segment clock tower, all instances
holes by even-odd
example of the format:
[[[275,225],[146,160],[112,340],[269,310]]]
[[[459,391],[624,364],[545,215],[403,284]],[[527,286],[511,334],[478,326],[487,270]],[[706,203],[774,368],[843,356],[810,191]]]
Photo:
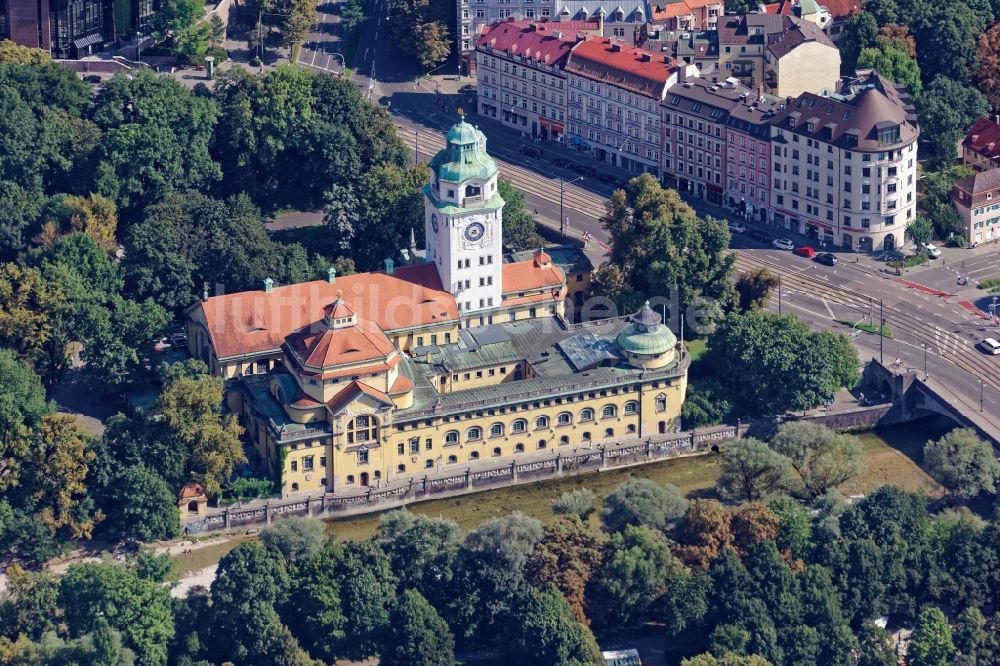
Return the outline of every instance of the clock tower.
[[[450,128],[446,138],[446,147],[429,162],[431,172],[430,183],[424,187],[427,260],[435,263],[443,286],[454,295],[461,313],[491,310],[500,307],[502,290],[502,209],[505,204],[498,191],[498,165],[486,152],[486,138],[478,129],[466,122],[463,115],[459,122]]]

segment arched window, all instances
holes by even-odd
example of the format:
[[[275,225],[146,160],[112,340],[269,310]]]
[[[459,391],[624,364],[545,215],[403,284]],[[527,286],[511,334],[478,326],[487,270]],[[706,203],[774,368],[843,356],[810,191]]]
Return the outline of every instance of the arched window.
[[[666,411],[667,407],[667,398],[665,394],[659,394],[655,399],[655,411],[660,412]]]
[[[481,185],[475,184],[470,184],[466,186],[465,196],[469,197],[481,195],[482,191]]]
[[[297,483],[293,483],[292,482],[291,487],[292,492],[298,491],[299,489],[299,484]]]
[[[472,451],[470,454],[470,460],[475,460],[479,459],[479,452],[477,451]]]
[[[502,452],[500,447],[495,447],[492,452],[492,456],[494,457],[498,457],[502,455]]]
[[[544,449],[548,446],[546,440],[539,440],[537,444],[537,448],[540,449]]]
[[[504,435],[504,425],[501,423],[495,423],[490,426],[490,437],[498,437]]]
[[[615,405],[611,404],[605,405],[602,409],[602,418],[609,418],[617,416],[617,409]]]
[[[614,436],[614,430],[611,428],[607,428],[604,434],[605,438],[609,438]]]
[[[627,401],[624,406],[624,413],[627,415],[632,415],[638,413],[638,402],[634,401]]]
[[[187,506],[188,514],[198,514],[198,501],[190,501]]]
[[[525,448],[523,443],[516,444],[515,451],[516,452],[524,452]]]
[[[425,468],[429,469],[434,467],[434,460],[432,459],[426,459],[424,464]]]
[[[594,418],[594,410],[590,408],[586,408],[582,410],[581,409],[580,418],[581,421],[592,421]]]
[[[512,424],[512,432],[516,433],[525,432],[527,428],[527,421],[524,419],[516,419]]]
[[[447,459],[447,464],[452,464],[457,462],[457,456],[453,455],[449,455]]]
[[[588,442],[592,440],[591,432],[587,431],[583,433],[583,441],[587,441]]]
[[[560,446],[568,445],[569,443],[569,437],[565,435],[564,435],[560,437]]]
[[[469,428],[467,435],[468,441],[474,441],[482,439],[482,429],[477,426]]]
[[[406,472],[406,468],[405,464],[399,464],[397,468],[397,473],[404,473]]]
[[[535,421],[535,429],[546,429],[549,425],[549,418],[546,416],[538,416]]]
[[[350,485],[355,483],[355,477],[352,475],[348,475],[346,478],[346,484]]]
[[[455,430],[447,432],[445,436],[445,444],[457,444],[459,440],[459,432]]]
[[[568,412],[561,412],[557,417],[557,425],[568,425],[572,423],[572,415]]]
[[[349,422],[347,430],[347,440],[349,444],[377,440],[378,436],[378,421],[376,417],[369,415],[359,415]]]
[[[627,432],[630,433],[634,433],[636,432],[636,428],[634,424],[628,424],[627,427]]]

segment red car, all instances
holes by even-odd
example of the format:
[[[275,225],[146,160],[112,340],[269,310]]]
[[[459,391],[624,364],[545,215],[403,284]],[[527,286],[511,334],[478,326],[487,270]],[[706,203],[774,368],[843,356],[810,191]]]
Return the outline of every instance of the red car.
[[[815,257],[817,253],[812,247],[808,246],[803,246],[795,249],[793,254],[807,258],[811,258]]]

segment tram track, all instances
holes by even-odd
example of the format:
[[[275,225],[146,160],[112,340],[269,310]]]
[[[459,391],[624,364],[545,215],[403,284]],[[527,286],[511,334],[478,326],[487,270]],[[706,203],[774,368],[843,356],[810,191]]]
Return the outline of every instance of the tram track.
[[[926,345],[928,349],[984,382],[995,390],[1000,390],[1000,366],[994,357],[981,354],[975,349],[971,340],[932,324],[892,306],[882,306],[884,322],[893,329],[894,338],[919,346]],[[771,261],[753,257],[741,252],[736,252],[736,270],[740,272],[758,268],[765,268],[781,278],[783,288],[789,288],[837,305],[872,312],[874,317],[878,316],[879,303],[869,296],[845,287],[829,285],[820,280],[803,275],[799,272]],[[905,338],[897,337],[896,332],[905,334]]]

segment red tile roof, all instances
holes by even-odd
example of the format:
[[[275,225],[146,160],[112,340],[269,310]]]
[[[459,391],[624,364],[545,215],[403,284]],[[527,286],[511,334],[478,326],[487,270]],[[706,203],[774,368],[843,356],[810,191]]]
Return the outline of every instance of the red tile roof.
[[[600,37],[589,37],[575,46],[570,53],[564,70],[587,78],[600,81],[657,99],[662,99],[667,82],[674,67],[669,57],[654,53],[629,45],[618,40]]]
[[[203,311],[208,333],[218,358],[223,359],[278,349],[289,334],[322,319],[325,308],[337,299],[338,291],[360,318],[373,322],[385,332],[457,320],[458,314],[454,296],[443,289],[434,263],[395,268],[393,276],[378,272],[338,277],[335,283],[316,281],[276,287],[269,293],[262,291],[247,291],[213,297],[192,307]]]
[[[398,395],[414,389],[414,381],[402,374],[398,374],[397,378],[388,391],[389,395]]]
[[[304,366],[315,369],[325,369],[346,364],[355,364],[377,360],[384,361],[396,348],[376,324],[360,319],[356,325],[334,329],[321,322],[310,325],[286,337],[287,346]]]
[[[182,500],[193,498],[205,497],[204,489],[201,485],[195,482],[188,482],[183,487],[178,497]]]
[[[975,152],[984,158],[993,159],[1000,158],[1000,125],[986,117],[981,117],[976,120],[963,141],[963,147]]]
[[[506,263],[502,265],[502,294],[510,294],[516,292],[525,292],[539,289],[559,287],[565,283],[565,277],[561,268],[551,263],[544,268],[536,264],[534,260],[529,260],[518,262]]]
[[[658,21],[690,15],[696,11],[710,5],[719,5],[724,4],[719,0],[676,0],[669,1],[662,5],[655,4],[651,7],[653,20]]]
[[[550,65],[562,68],[571,49],[577,41],[576,37],[581,32],[592,32],[600,30],[598,22],[580,21],[571,21],[554,23],[546,21],[505,21],[481,27],[482,33],[477,40],[477,47],[489,46],[492,50],[505,53],[510,51],[516,55],[523,55],[530,60]]]
[[[384,393],[365,384],[355,381],[353,381],[327,402],[327,407],[332,414],[336,414],[349,404],[362,395],[366,395],[388,406],[392,406],[393,404],[390,398]]]
[[[833,19],[843,19],[862,11],[861,0],[817,0],[818,5],[827,9]],[[791,16],[795,15],[794,10],[798,3],[798,0],[779,0],[779,2],[772,4],[768,4],[763,6],[765,13]]]

